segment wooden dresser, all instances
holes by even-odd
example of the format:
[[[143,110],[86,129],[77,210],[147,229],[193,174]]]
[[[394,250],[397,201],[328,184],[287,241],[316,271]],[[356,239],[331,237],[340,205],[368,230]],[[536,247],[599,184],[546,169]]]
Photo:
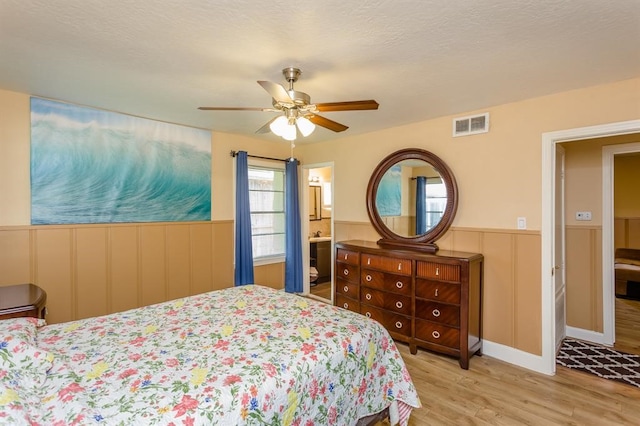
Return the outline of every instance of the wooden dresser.
[[[409,250],[385,249],[372,242],[359,240],[336,242],[335,293],[334,301],[336,305],[375,319],[385,327],[393,338],[409,344],[411,353],[415,354],[418,347],[457,357],[462,369],[468,369],[469,359],[473,354],[481,354],[482,340],[482,298],[483,258],[481,254],[447,251],[440,251],[430,254]]]

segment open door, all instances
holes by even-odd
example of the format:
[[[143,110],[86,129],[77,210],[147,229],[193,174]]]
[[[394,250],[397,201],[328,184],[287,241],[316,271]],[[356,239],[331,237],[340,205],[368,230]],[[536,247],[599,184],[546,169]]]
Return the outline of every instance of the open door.
[[[566,335],[566,288],[565,247],[565,208],[564,204],[565,192],[564,178],[565,174],[565,153],[564,149],[560,144],[556,144],[555,191],[555,216],[554,220],[555,226],[554,232],[555,236],[554,265],[553,276],[554,274],[555,302],[555,348],[557,353]]]

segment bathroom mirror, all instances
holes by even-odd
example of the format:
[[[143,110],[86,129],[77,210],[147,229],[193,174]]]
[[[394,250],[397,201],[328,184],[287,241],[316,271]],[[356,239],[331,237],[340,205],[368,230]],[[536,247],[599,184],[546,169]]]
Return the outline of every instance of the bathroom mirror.
[[[428,151],[420,149],[404,149],[393,153],[383,159],[373,172],[367,190],[367,211],[373,226],[382,237],[378,242],[379,245],[400,248],[408,248],[428,252],[436,252],[438,248],[435,241],[447,231],[454,218],[457,207],[458,195],[455,179],[449,168],[439,157]]]
[[[309,186],[309,220],[322,220],[322,215],[321,213],[322,209],[321,186]]]

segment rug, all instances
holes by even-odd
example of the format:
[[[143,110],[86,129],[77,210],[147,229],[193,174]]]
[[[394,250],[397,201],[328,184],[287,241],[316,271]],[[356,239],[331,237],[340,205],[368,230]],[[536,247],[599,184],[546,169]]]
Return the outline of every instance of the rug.
[[[640,355],[636,355],[619,352],[610,348],[593,343],[567,338],[565,338],[556,358],[557,364],[568,368],[586,372],[593,374],[599,377],[624,383],[634,386],[640,387]]]

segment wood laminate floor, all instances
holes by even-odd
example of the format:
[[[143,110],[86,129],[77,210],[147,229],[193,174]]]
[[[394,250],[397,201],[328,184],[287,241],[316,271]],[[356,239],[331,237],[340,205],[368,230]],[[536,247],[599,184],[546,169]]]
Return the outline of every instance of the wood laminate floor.
[[[423,407],[413,411],[408,426],[445,425],[566,425],[587,426],[640,425],[640,388],[600,378],[593,375],[558,366],[555,376],[541,374],[486,356],[471,358],[469,371],[461,369],[456,359],[418,349],[417,355],[411,355],[407,344],[396,342],[419,394]],[[640,301],[616,299],[616,350],[640,354]]]
[[[437,425],[640,425],[640,388],[600,378],[596,376],[558,366],[555,376],[549,376],[518,367],[486,356],[471,358],[469,370],[462,370],[455,359],[430,353],[420,349],[416,355],[410,355],[407,344],[397,343],[421,398],[423,408],[413,411],[409,426]],[[640,354],[640,302],[616,298],[616,349],[624,352]]]
[[[623,352],[640,355],[640,301],[616,298],[615,304],[616,304],[615,320],[616,328],[616,340],[614,346],[615,349]]]
[[[331,282],[324,282],[326,283],[321,283],[310,287],[310,293],[314,295],[328,300],[328,303],[332,302],[331,301]]]
[[[486,356],[471,358],[469,370],[462,370],[455,359],[433,354],[419,349],[417,355],[411,355],[407,345],[398,342],[399,349],[420,395],[423,407],[413,412],[409,422],[409,426],[437,425],[640,425],[640,388],[597,378],[596,376],[559,367],[555,376],[549,376],[518,367]]]

